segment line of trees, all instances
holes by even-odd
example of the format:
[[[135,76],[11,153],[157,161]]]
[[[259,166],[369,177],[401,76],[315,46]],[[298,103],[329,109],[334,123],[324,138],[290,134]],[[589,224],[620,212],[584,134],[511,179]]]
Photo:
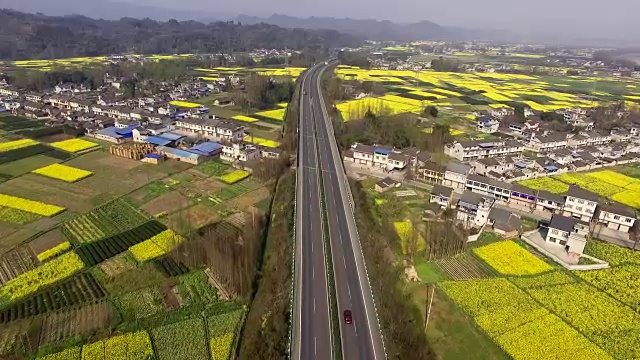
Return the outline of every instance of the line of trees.
[[[23,13],[3,8],[0,12],[0,58],[13,60],[30,59],[45,59],[94,56],[122,53],[153,54],[243,52],[252,51],[257,48],[311,50],[358,46],[361,42],[356,37],[333,30],[320,30],[288,29],[266,24],[244,25],[232,21],[224,22],[215,22],[207,24],[195,21],[181,21],[171,20],[164,22],[147,19],[123,18],[119,20],[98,20],[80,16],[72,16],[58,17]]]

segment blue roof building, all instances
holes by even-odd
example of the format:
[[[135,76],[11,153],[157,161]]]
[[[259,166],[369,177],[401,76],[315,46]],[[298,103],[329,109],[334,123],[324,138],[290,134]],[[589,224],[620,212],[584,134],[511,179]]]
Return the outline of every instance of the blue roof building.
[[[172,141],[176,141],[181,139],[185,137],[184,135],[177,134],[169,132],[165,132],[156,136],[159,137]]]
[[[212,156],[216,155],[222,151],[223,146],[216,142],[206,142],[199,144],[190,148],[189,151],[203,156]]]
[[[173,141],[162,137],[156,136],[148,136],[144,141],[151,144],[158,146],[166,146],[168,145]]]
[[[188,163],[194,164],[198,164],[202,161],[202,156],[198,154],[189,151],[181,150],[165,146],[158,146],[157,150],[169,158]]]
[[[114,143],[122,143],[133,137],[131,131],[127,134],[122,134],[118,131],[123,129],[119,129],[113,126],[102,129],[95,132],[95,137],[99,139]]]

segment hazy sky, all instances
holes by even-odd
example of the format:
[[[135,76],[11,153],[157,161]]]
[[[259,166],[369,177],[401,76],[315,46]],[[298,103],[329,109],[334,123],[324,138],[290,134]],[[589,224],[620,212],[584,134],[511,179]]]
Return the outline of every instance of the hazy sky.
[[[138,4],[163,6],[169,8],[199,10],[210,12],[237,13],[260,16],[266,16],[276,13],[299,16],[323,16],[385,19],[403,22],[413,22],[423,20],[430,20],[440,24],[470,27],[477,27],[543,33],[558,32],[577,37],[587,36],[592,37],[600,35],[604,37],[621,36],[628,33],[638,32],[637,21],[640,17],[640,0],[610,0],[606,1],[588,0],[398,0],[236,0],[119,0]]]
[[[576,38],[593,37],[603,38],[640,36],[637,23],[640,18],[640,0],[433,0],[256,0],[109,0],[147,6],[162,7],[171,9],[196,11],[207,16],[227,17],[242,14],[258,16],[268,16],[275,13],[304,17],[313,16],[349,17],[360,19],[392,20],[398,22],[414,22],[422,20],[429,20],[439,24],[475,28],[501,29],[545,35],[555,33]],[[78,1],[85,7],[102,0],[0,0],[0,8],[3,3],[13,5],[18,8],[28,3],[34,7]]]

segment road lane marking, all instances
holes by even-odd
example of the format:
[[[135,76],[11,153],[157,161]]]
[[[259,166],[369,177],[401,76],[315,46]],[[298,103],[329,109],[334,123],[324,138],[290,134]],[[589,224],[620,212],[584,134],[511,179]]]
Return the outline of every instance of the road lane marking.
[[[316,267],[312,268],[312,277],[314,281],[315,279],[315,268]],[[314,298],[314,302],[315,304],[315,300]]]
[[[345,269],[347,268],[346,263],[346,261],[343,255],[343,262]]]
[[[314,297],[314,314],[316,311],[316,300]]]
[[[314,336],[314,355],[317,355],[317,337]]]
[[[348,294],[350,299],[351,302],[351,298],[350,285],[347,283]]]

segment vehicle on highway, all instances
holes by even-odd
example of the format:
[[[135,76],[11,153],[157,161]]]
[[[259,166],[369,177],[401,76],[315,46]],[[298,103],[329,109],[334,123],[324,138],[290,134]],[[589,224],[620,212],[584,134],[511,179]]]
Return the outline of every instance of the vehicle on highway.
[[[345,310],[343,314],[344,318],[345,325],[346,324],[351,324],[352,322],[352,314],[350,310]]]

